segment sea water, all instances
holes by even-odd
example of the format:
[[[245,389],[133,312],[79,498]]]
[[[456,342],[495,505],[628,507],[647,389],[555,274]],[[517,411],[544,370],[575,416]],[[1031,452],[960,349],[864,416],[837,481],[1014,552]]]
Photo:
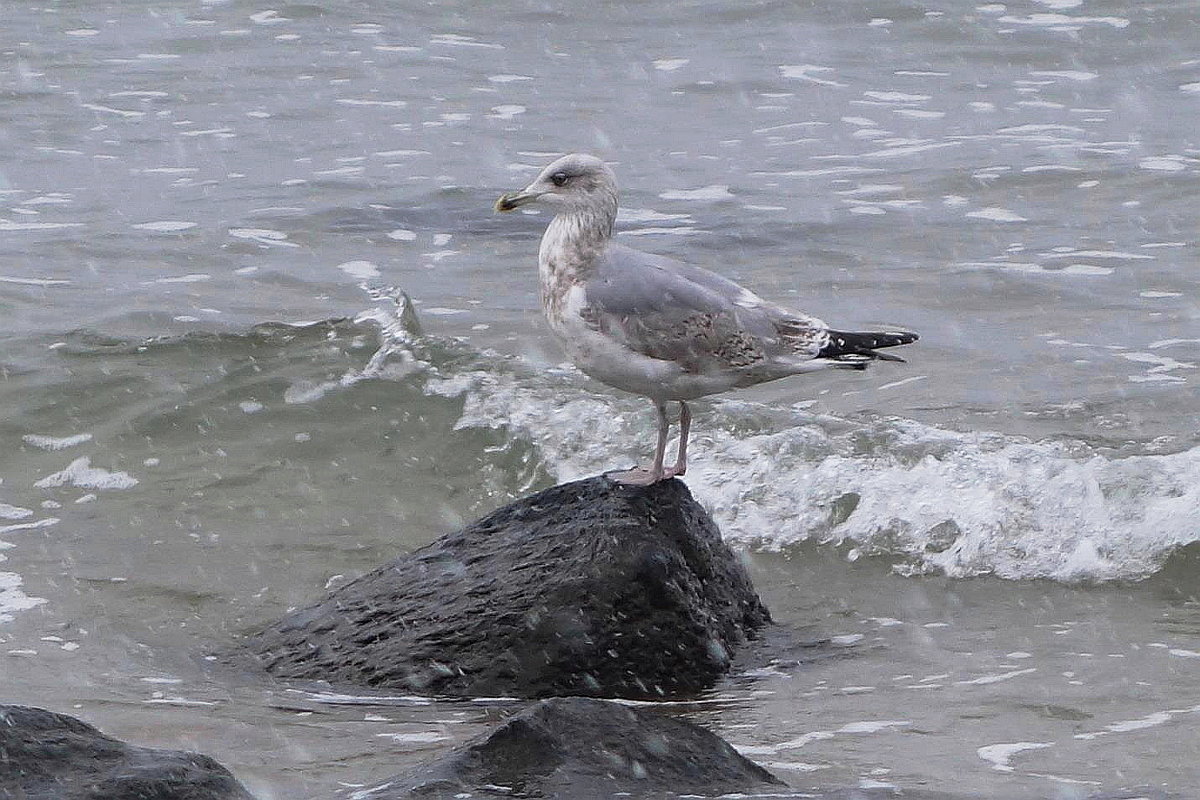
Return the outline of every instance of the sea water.
[[[359,697],[224,673],[208,659],[244,631],[531,490],[644,459],[654,440],[650,404],[591,382],[566,363],[539,318],[534,258],[545,215],[492,216],[490,204],[564,151],[591,151],[612,163],[623,188],[618,240],[705,266],[839,327],[919,330],[905,364],[791,379],[697,403],[687,484],[747,560],[764,601],[805,647],[733,677],[701,702],[669,708],[715,730],[800,791],[895,787],[977,797],[1073,798],[1130,787],[1190,794],[1197,788],[1200,645],[1196,542],[1200,537],[1200,327],[1194,199],[1200,189],[1200,39],[1189,4],[1047,0],[1005,3],[551,3],[419,5],[331,0],[307,4],[173,0],[100,3],[16,3],[2,15],[0,194],[0,670],[7,700],[75,714],[137,744],[200,749],[220,759],[262,798],[356,793],[486,728],[516,705]]]

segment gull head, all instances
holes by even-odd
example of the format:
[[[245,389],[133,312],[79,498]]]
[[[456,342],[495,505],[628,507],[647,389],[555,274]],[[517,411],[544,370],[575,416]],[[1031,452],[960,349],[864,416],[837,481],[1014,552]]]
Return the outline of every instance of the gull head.
[[[611,210],[614,216],[616,211],[617,189],[615,174],[604,162],[593,156],[585,154],[571,154],[558,159],[543,169],[534,181],[522,190],[504,194],[495,202],[495,211],[508,212],[534,202],[544,204],[559,212]]]

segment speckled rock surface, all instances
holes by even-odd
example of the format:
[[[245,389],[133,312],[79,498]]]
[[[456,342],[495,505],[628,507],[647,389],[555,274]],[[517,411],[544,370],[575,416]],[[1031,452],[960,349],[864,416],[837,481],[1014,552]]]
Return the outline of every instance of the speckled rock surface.
[[[0,799],[19,800],[253,800],[251,794],[218,762],[201,754],[133,746],[112,738],[76,718],[37,708],[0,704]]]
[[[583,698],[557,698],[539,702],[503,723],[499,728],[459,747],[428,765],[390,779],[370,794],[373,800],[435,799],[471,796],[509,796],[590,800],[608,799],[623,792],[641,798],[687,794],[707,796],[777,788],[783,785],[774,776],[736,752],[728,743],[702,727],[659,711],[628,707],[614,702]]]
[[[693,695],[714,684],[728,668],[735,648],[770,620],[741,563],[722,540],[714,523],[678,479],[647,487],[621,486],[599,477],[553,487],[522,499],[339,588],[314,605],[295,612],[246,639],[244,645],[274,675],[432,695],[541,697],[575,695],[602,697],[665,698]]]

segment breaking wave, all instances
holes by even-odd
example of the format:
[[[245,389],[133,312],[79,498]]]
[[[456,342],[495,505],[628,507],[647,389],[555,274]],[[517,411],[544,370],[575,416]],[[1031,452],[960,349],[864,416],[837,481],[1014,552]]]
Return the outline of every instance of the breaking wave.
[[[697,409],[692,461],[686,480],[695,496],[708,507],[728,540],[769,551],[808,541],[845,547],[848,559],[877,555],[895,560],[895,571],[910,575],[939,573],[954,577],[993,575],[1008,579],[1049,579],[1068,582],[1142,579],[1154,573],[1174,551],[1200,538],[1200,447],[1168,455],[1113,456],[1079,440],[1036,440],[992,432],[957,432],[898,417],[866,416],[851,419],[727,399]],[[653,438],[653,417],[645,400],[590,393],[580,374],[568,367],[537,371],[519,359],[487,354],[488,368],[434,369],[422,373],[426,395],[454,398],[464,404],[455,428],[503,431],[511,447],[536,447],[546,472],[562,482],[625,466],[648,454]],[[396,353],[395,326],[384,323],[384,352]],[[385,315],[378,309],[366,318],[378,321]]]
[[[695,497],[710,510],[728,540],[756,550],[780,550],[805,542],[835,547],[848,558],[881,557],[903,575],[937,574],[1078,582],[1143,579],[1159,570],[1173,553],[1200,539],[1200,446],[1168,454],[1128,454],[1091,442],[1063,437],[1038,440],[990,431],[958,431],[895,416],[843,417],[732,399],[696,404],[688,484]],[[644,399],[594,390],[574,367],[545,368],[520,358],[471,349],[465,343],[423,335],[407,295],[393,290],[371,291],[375,305],[352,320],[259,328],[246,336],[173,339],[139,344],[71,340],[69,348],[137,353],[189,346],[229,359],[255,352],[254,370],[198,392],[187,406],[210,421],[223,420],[241,435],[251,406],[256,424],[295,424],[295,406],[320,404],[339,429],[370,436],[379,419],[362,409],[423,398],[424,408],[410,408],[413,456],[450,426],[469,435],[459,440],[460,459],[442,462],[443,480],[467,480],[481,507],[537,488],[552,480],[567,481],[630,465],[649,456],[654,438],[654,415]],[[84,458],[42,482],[88,485],[99,479],[129,483],[125,473],[98,473]],[[404,386],[398,396],[388,386]]]
[[[1200,447],[1170,455],[1106,457],[1080,442],[1036,441],[995,433],[950,431],[895,417],[848,419],[726,401],[696,415],[694,457],[686,479],[694,495],[709,508],[727,539],[762,549],[778,549],[803,541],[847,545],[849,558],[871,555],[898,557],[897,570],[907,574],[939,572],[956,578],[992,574],[1009,579],[1045,578],[1070,582],[1144,578],[1156,571],[1174,550],[1200,538],[1196,521],[1200,502]],[[478,372],[428,383],[429,392],[463,395],[466,403],[458,427],[506,428],[510,435],[535,442],[550,474],[563,481],[626,465],[613,459],[647,454],[652,438],[649,407],[590,395],[579,385],[569,393],[505,376]]]

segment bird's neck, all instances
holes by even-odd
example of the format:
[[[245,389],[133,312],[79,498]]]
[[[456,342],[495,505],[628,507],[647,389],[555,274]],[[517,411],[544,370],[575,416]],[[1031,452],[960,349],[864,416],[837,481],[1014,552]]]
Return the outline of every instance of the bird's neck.
[[[557,214],[549,225],[543,237],[541,252],[565,255],[569,261],[581,256],[583,260],[591,260],[587,257],[600,252],[607,244],[612,235],[616,213],[615,202],[611,211],[608,207],[600,208],[575,209]]]
[[[586,281],[594,265],[611,238],[616,214],[616,200],[610,206],[564,211],[554,217],[543,236],[539,252],[539,266],[543,305],[548,308],[573,286]]]

